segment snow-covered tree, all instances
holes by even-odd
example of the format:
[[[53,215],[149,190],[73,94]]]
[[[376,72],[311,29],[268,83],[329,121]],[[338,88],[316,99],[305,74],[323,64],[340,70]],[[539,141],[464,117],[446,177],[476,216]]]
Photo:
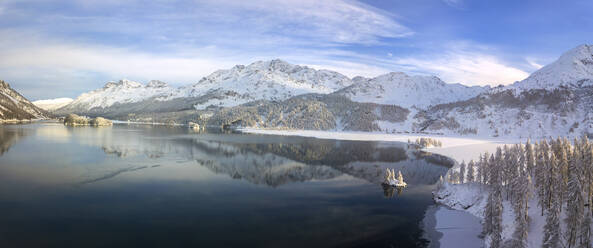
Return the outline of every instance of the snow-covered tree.
[[[518,158],[518,169],[520,173],[522,173],[526,171],[528,171],[526,167],[526,155],[524,147],[520,144],[519,144],[515,146],[515,147]]]
[[[484,217],[483,230],[484,234],[488,235],[492,234],[494,222],[495,211],[494,209],[496,204],[495,201],[492,184],[489,184],[488,187],[488,196],[485,209],[484,210]],[[491,173],[495,164],[493,163],[489,163],[486,158],[482,166],[483,172],[489,172],[484,174],[488,177],[490,177],[494,174]],[[493,179],[487,178],[484,180],[491,183]],[[494,160],[493,156],[491,159]]]
[[[459,179],[459,183],[463,184],[464,183],[465,175],[465,169],[466,165],[464,161],[462,161],[462,163],[460,165],[460,169],[459,174],[460,172]]]
[[[512,204],[515,215],[515,231],[514,231],[511,243],[511,247],[522,248],[527,248],[527,237],[529,225],[529,221],[528,212],[529,208],[528,204],[532,189],[530,188],[531,182],[531,176],[527,173],[522,173],[512,181],[512,189],[514,193],[515,197],[513,199]]]
[[[581,227],[580,222],[584,212],[584,207],[585,201],[582,192],[581,178],[582,170],[581,159],[579,159],[580,154],[578,149],[574,149],[571,157],[568,171],[569,175],[569,179],[567,187],[567,195],[566,218],[565,217],[566,229],[565,234],[567,248],[575,247],[577,242],[577,238],[580,233],[579,227]]]
[[[474,179],[474,181],[479,183],[483,183],[482,177],[483,173],[483,167],[484,165],[482,156],[480,156],[479,160],[476,161],[475,166],[476,175]]]
[[[475,181],[475,164],[473,160],[470,160],[470,162],[468,164],[467,181],[471,183]]]
[[[542,247],[564,247],[569,248],[578,247],[593,248],[591,237],[593,233],[591,226],[593,222],[593,146],[586,137],[576,139],[571,143],[567,138],[545,139],[533,144],[528,140],[524,146],[518,145],[498,147],[494,154],[483,153],[477,162],[471,161],[467,164],[463,161],[458,169],[450,172],[455,182],[477,182],[485,185],[488,192],[488,196],[484,213],[484,234],[488,236],[490,241],[490,247],[500,247],[502,243],[502,208],[503,194],[510,201],[515,217],[515,227],[511,238],[504,242],[504,247],[526,247],[529,222],[528,216],[530,197],[536,194],[542,217],[545,213],[545,221],[543,243]]]
[[[502,241],[502,212],[503,214],[502,193],[503,188],[502,181],[502,172],[503,166],[499,163],[494,163],[491,169],[490,174],[490,178],[492,190],[491,192],[492,196],[492,230],[490,235],[491,241],[490,247],[495,248],[501,247]]]
[[[554,193],[549,195],[549,200],[548,206],[546,210],[546,223],[544,227],[544,232],[543,243],[542,247],[547,248],[553,248],[560,247],[560,240],[561,234],[559,217],[560,213],[560,205],[562,204],[559,198],[559,194]],[[549,172],[551,176],[547,176],[554,179],[551,183],[552,188],[551,192],[556,192],[561,189],[558,181],[556,180],[560,177],[553,176],[558,174],[558,163],[553,152],[550,157],[550,170]]]
[[[526,168],[529,173],[533,176],[534,175],[535,159],[535,153],[533,147],[533,146],[528,139],[525,145],[525,158]]]
[[[544,216],[544,210],[547,206],[547,197],[546,190],[547,188],[545,184],[547,177],[547,159],[543,156],[545,156],[543,143],[539,143],[541,144],[537,145],[535,150],[536,154],[536,162],[533,170],[534,172],[534,177],[536,189],[537,189],[538,203],[541,209],[541,215]]]
[[[578,236],[579,238],[579,247],[586,248],[593,248],[593,245],[591,241],[591,236],[592,232],[591,228],[592,222],[592,215],[591,211],[586,210],[588,211],[585,211],[584,216],[581,223],[580,232]]]
[[[565,199],[568,185],[568,172],[569,162],[566,145],[563,140],[559,140],[557,144],[557,150],[556,157],[558,164],[558,176],[560,177],[558,181],[560,188],[555,192],[559,194],[559,199],[561,203],[560,206],[560,211],[562,211],[562,206]]]

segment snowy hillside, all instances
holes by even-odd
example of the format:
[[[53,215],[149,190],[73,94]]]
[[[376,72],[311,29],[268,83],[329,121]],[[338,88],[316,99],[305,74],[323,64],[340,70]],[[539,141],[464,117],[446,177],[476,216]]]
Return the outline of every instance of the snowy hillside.
[[[593,45],[580,45],[561,55],[559,59],[535,72],[526,79],[510,86],[507,88],[514,89],[524,90],[535,89],[546,89],[550,90],[563,86],[574,87],[593,86]]]
[[[0,80],[0,120],[4,120],[15,119],[19,120],[26,119],[38,119],[47,118],[47,112],[34,105],[28,100],[13,89],[11,88],[9,84],[5,82]]]
[[[52,99],[33,101],[32,103],[38,107],[48,111],[52,111],[58,109],[67,105],[73,101],[73,99],[69,98],[55,98],[57,99]]]
[[[424,108],[433,105],[464,100],[474,97],[486,91],[490,88],[476,86],[470,87],[459,84],[448,84],[434,76],[410,76],[401,72],[393,72],[370,79],[359,77],[353,79],[354,84],[335,93],[347,96],[356,102],[369,102],[381,104],[397,105],[408,108],[414,106],[420,108]]]
[[[407,123],[413,130],[454,134],[476,134],[480,136],[499,137],[536,137],[557,136],[579,136],[583,134],[593,134],[593,77],[593,45],[581,45],[565,53],[556,61],[540,69],[524,80],[506,87],[498,87],[477,97],[462,101],[434,106],[416,114],[413,121]]]

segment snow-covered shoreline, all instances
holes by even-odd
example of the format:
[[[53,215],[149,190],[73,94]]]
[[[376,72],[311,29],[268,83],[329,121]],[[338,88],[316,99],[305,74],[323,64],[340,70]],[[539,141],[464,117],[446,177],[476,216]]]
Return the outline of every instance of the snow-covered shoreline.
[[[401,142],[413,141],[419,138],[431,138],[436,139],[442,142],[442,147],[437,147],[425,148],[424,150],[449,157],[459,162],[464,161],[468,161],[472,159],[477,160],[480,154],[487,151],[491,153],[495,151],[497,147],[506,144],[514,144],[527,141],[527,138],[497,138],[473,136],[469,136],[465,137],[423,134],[392,134],[377,132],[362,132],[346,131],[342,132],[334,131],[296,130],[263,129],[255,128],[240,128],[236,130],[245,133],[272,135],[308,137],[322,139],[368,141]],[[458,151],[463,149],[463,153]]]

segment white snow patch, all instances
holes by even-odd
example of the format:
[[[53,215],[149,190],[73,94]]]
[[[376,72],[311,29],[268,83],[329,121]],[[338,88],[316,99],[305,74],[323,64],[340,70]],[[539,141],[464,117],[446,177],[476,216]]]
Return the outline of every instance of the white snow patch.
[[[272,135],[293,136],[310,137],[322,139],[347,140],[374,141],[401,142],[414,141],[418,138],[430,138],[438,140],[442,142],[442,147],[435,147],[424,149],[427,151],[437,153],[451,158],[459,162],[463,160],[468,161],[472,159],[477,160],[480,154],[486,151],[493,153],[497,147],[506,144],[513,144],[526,141],[526,138],[521,139],[517,138],[514,139],[510,138],[500,139],[480,137],[466,137],[444,136],[432,135],[410,134],[390,134],[375,132],[350,132],[344,131],[340,132],[332,131],[298,130],[281,130],[269,129],[247,128],[240,128],[239,131],[247,133]]]
[[[60,108],[72,102],[74,100],[71,98],[54,98],[56,99],[52,99],[33,101],[32,103],[38,107],[48,111],[52,111]]]

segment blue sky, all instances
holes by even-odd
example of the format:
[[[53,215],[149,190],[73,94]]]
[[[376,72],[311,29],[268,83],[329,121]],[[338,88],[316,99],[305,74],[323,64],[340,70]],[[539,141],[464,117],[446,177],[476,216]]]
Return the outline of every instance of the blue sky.
[[[239,1],[201,0],[167,1],[105,0],[69,1],[45,0],[2,0],[0,4],[0,76],[27,97],[33,100],[60,97],[75,97],[81,93],[103,86],[106,81],[124,78],[144,82],[156,78],[176,86],[193,83],[217,69],[229,68],[236,64],[248,64],[257,60],[279,58],[293,63],[334,70],[349,76],[361,75],[370,77],[391,71],[403,71],[410,74],[435,75],[450,83],[462,83],[467,85],[508,84],[524,78],[542,66],[553,61],[562,53],[580,44],[593,43],[593,0],[560,1],[406,0],[323,0],[277,1],[261,0]]]

